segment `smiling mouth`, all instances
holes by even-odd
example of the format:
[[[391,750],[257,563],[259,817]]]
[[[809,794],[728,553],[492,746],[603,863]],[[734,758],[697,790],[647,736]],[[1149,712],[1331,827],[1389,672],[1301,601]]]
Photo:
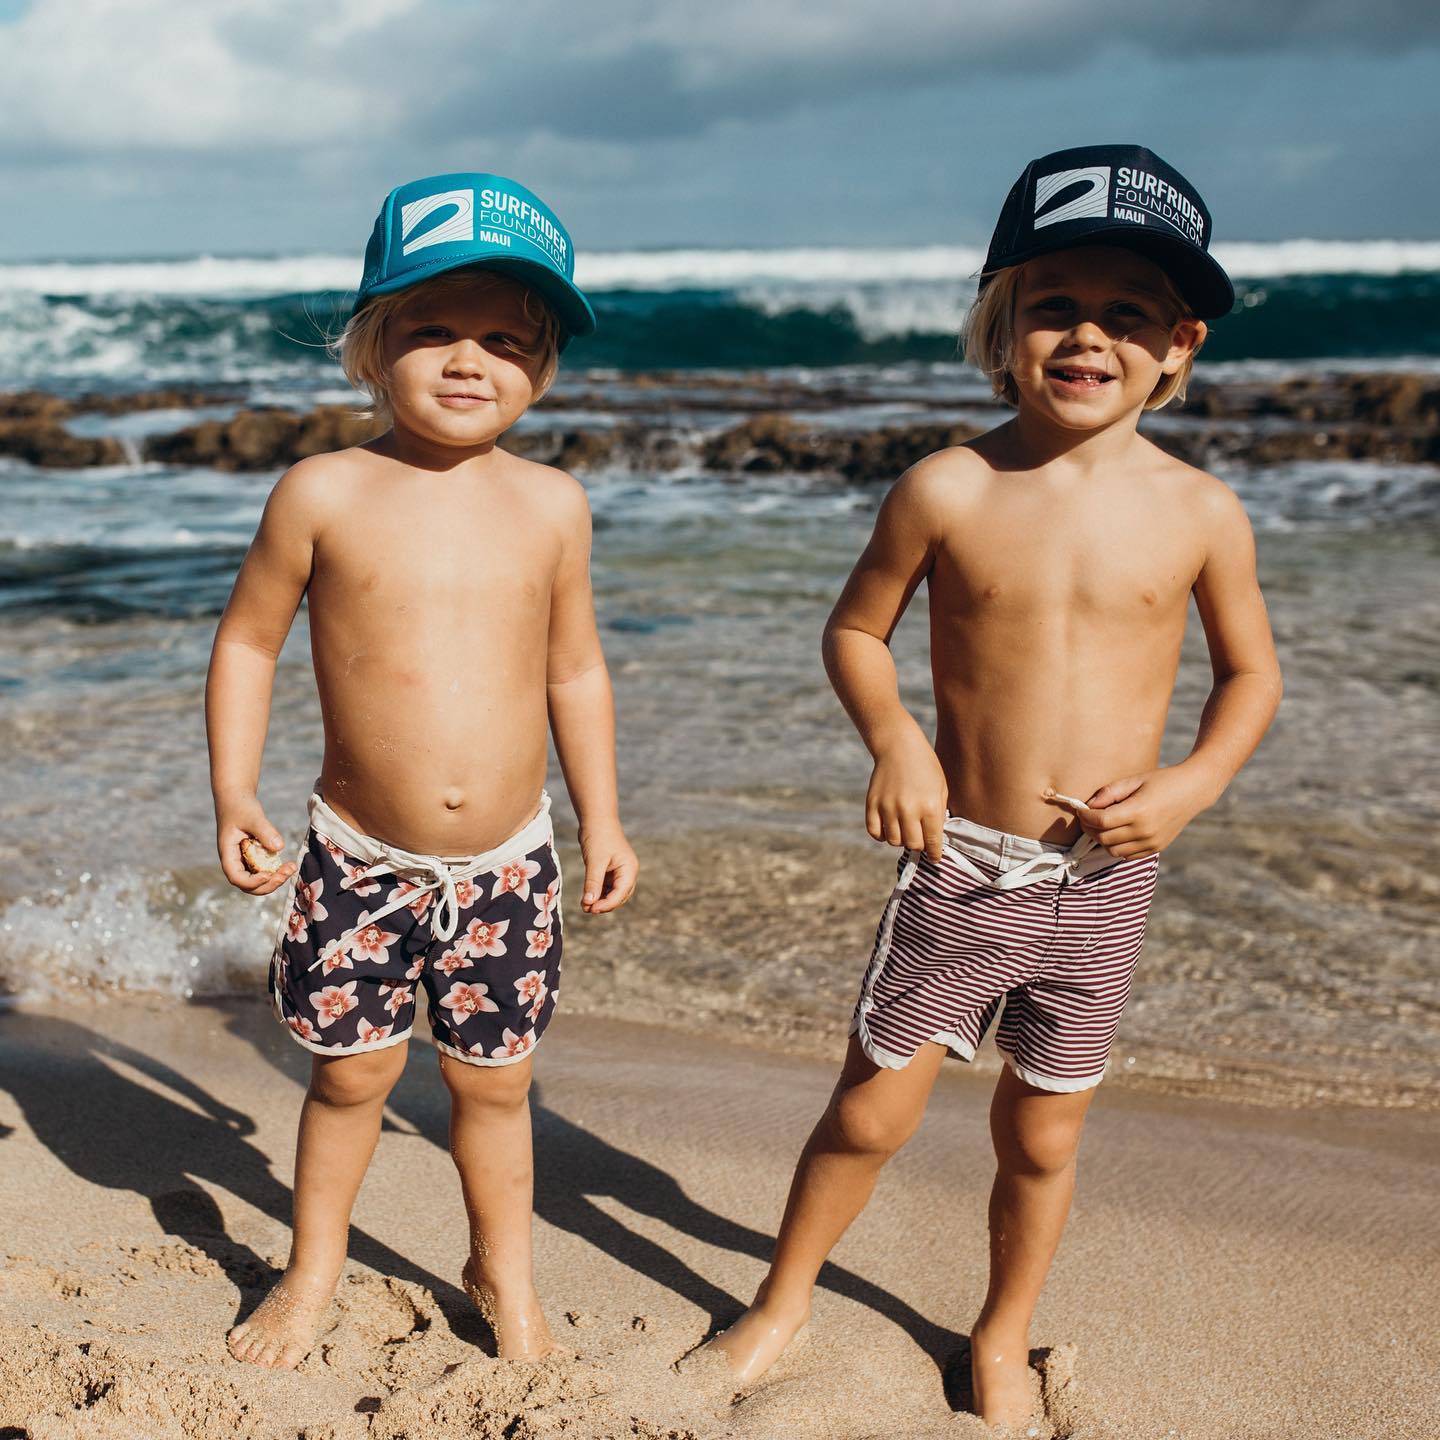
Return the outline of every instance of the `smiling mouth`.
[[[452,393],[442,393],[436,396],[439,401],[469,405],[493,402],[494,397],[457,392]]]
[[[1076,367],[1050,367],[1046,372],[1051,379],[1065,385],[1083,388],[1098,388],[1113,381],[1116,377],[1106,372]]]

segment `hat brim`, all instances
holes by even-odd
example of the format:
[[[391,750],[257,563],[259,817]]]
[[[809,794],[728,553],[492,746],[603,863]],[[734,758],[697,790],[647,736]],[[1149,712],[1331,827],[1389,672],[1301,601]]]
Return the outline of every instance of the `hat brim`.
[[[545,265],[501,253],[492,257],[470,254],[438,259],[425,266],[407,270],[404,274],[365,290],[357,297],[352,314],[357,312],[374,297],[403,291],[442,273],[464,268],[482,269],[509,276],[535,291],[554,311],[561,327],[561,350],[571,339],[593,334],[596,328],[596,317],[590,302],[578,288],[555,270]]]
[[[1079,235],[1073,233],[1063,239],[1058,236],[1006,257],[1005,265],[982,274],[981,287],[997,272],[1053,253],[1086,246],[1110,245],[1135,251],[1158,264],[1174,282],[1196,318],[1209,321],[1228,315],[1235,305],[1235,291],[1229,276],[1212,256],[1183,240],[1140,228],[1129,222],[1110,224],[1100,222]]]

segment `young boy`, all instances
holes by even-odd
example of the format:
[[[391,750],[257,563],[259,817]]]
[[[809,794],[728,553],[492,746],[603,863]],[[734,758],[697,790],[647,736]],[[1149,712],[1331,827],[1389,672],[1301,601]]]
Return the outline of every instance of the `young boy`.
[[[574,283],[571,240],[551,210],[517,183],[491,174],[447,174],[400,186],[387,197],[369,244],[356,308],[337,346],[347,376],[391,423],[374,442],[296,464],[276,484],[217,631],[206,696],[219,855],[227,880],[253,895],[268,894],[294,875],[294,895],[271,964],[274,1009],[314,1059],[298,1132],[291,1260],[269,1297],[228,1338],[238,1360],[291,1369],[311,1348],[345,1260],[350,1211],[379,1134],[383,1105],[403,1066],[420,990],[452,1100],[451,1143],[472,1231],[463,1282],[491,1322],[501,1357],[541,1357],[552,1344],[531,1277],[531,1056],[556,1006],[561,951],[560,882],[545,792],[548,720],[580,824],[586,913],[611,912],[631,896],[639,867],[618,820],[611,688],[598,637],[589,580],[590,517],[583,489],[567,474],[509,455],[496,443],[551,383],[563,344],[594,329],[593,311]],[[302,597],[308,597],[312,651],[324,719],[324,758],[299,867],[255,851],[282,847],[256,796],[276,660]]]
[[[1028,1327],[1069,1209],[1083,1117],[1102,1074],[1139,950],[1161,850],[1218,797],[1260,740],[1277,707],[1281,684],[1244,511],[1228,487],[1160,451],[1136,432],[1140,415],[1181,393],[1209,320],[1230,310],[1234,291],[1207,249],[1210,217],[1191,185],[1156,156],[1139,147],[1095,145],[1035,160],[1008,194],[967,327],[967,352],[1018,413],[993,432],[920,461],[894,486],[826,628],[824,652],[830,679],[875,760],[866,803],[868,833],[905,850],[858,999],[848,1055],[832,1099],[799,1160],[770,1271],[742,1319],[712,1342],[743,1382],[763,1374],[806,1320],[819,1266],[868,1198],[882,1165],[916,1129],[946,1050],[969,1060],[1004,1001],[996,1042],[1008,1062],[994,1093],[991,1122],[998,1167],[990,1201],[990,1286],[970,1335],[975,1410],[990,1423],[1021,1424],[1029,1414]],[[1189,757],[1167,768],[1157,761],[1192,593],[1207,635],[1214,680]],[[888,639],[921,581],[928,585],[937,732],[933,746],[901,704]]]

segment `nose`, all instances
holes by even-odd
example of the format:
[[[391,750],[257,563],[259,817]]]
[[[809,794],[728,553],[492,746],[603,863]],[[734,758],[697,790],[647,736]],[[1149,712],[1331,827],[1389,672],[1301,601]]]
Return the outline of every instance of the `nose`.
[[[472,339],[465,338],[458,341],[451,349],[446,359],[445,374],[459,376],[482,376],[486,369],[484,348]]]
[[[1080,317],[1071,327],[1067,339],[1077,346],[1085,348],[1100,348],[1108,339],[1106,331],[1095,321],[1087,317]]]

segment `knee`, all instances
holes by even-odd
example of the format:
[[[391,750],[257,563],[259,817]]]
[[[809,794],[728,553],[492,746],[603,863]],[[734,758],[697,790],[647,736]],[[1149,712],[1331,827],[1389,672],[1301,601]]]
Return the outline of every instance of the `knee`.
[[[827,1115],[830,1131],[841,1149],[854,1153],[869,1155],[883,1161],[899,1151],[914,1132],[916,1121],[896,1114],[891,1107],[875,1103],[873,1098],[856,1089],[837,1096],[832,1102]]]
[[[379,1050],[329,1058],[317,1056],[314,1061],[309,1089],[311,1096],[329,1106],[348,1107],[376,1103],[387,1096],[404,1067],[406,1045],[395,1045]]]
[[[442,1075],[454,1103],[472,1110],[484,1110],[498,1116],[522,1111],[527,1105],[531,1080],[532,1066],[528,1059],[516,1064],[497,1066],[479,1066],[459,1061],[442,1053],[440,1061]]]
[[[1015,1128],[997,1127],[994,1132],[995,1151],[1000,1168],[1006,1172],[1042,1177],[1060,1174],[1073,1164],[1077,1152],[1083,1124],[1057,1120],[1043,1124],[1031,1124]]]

